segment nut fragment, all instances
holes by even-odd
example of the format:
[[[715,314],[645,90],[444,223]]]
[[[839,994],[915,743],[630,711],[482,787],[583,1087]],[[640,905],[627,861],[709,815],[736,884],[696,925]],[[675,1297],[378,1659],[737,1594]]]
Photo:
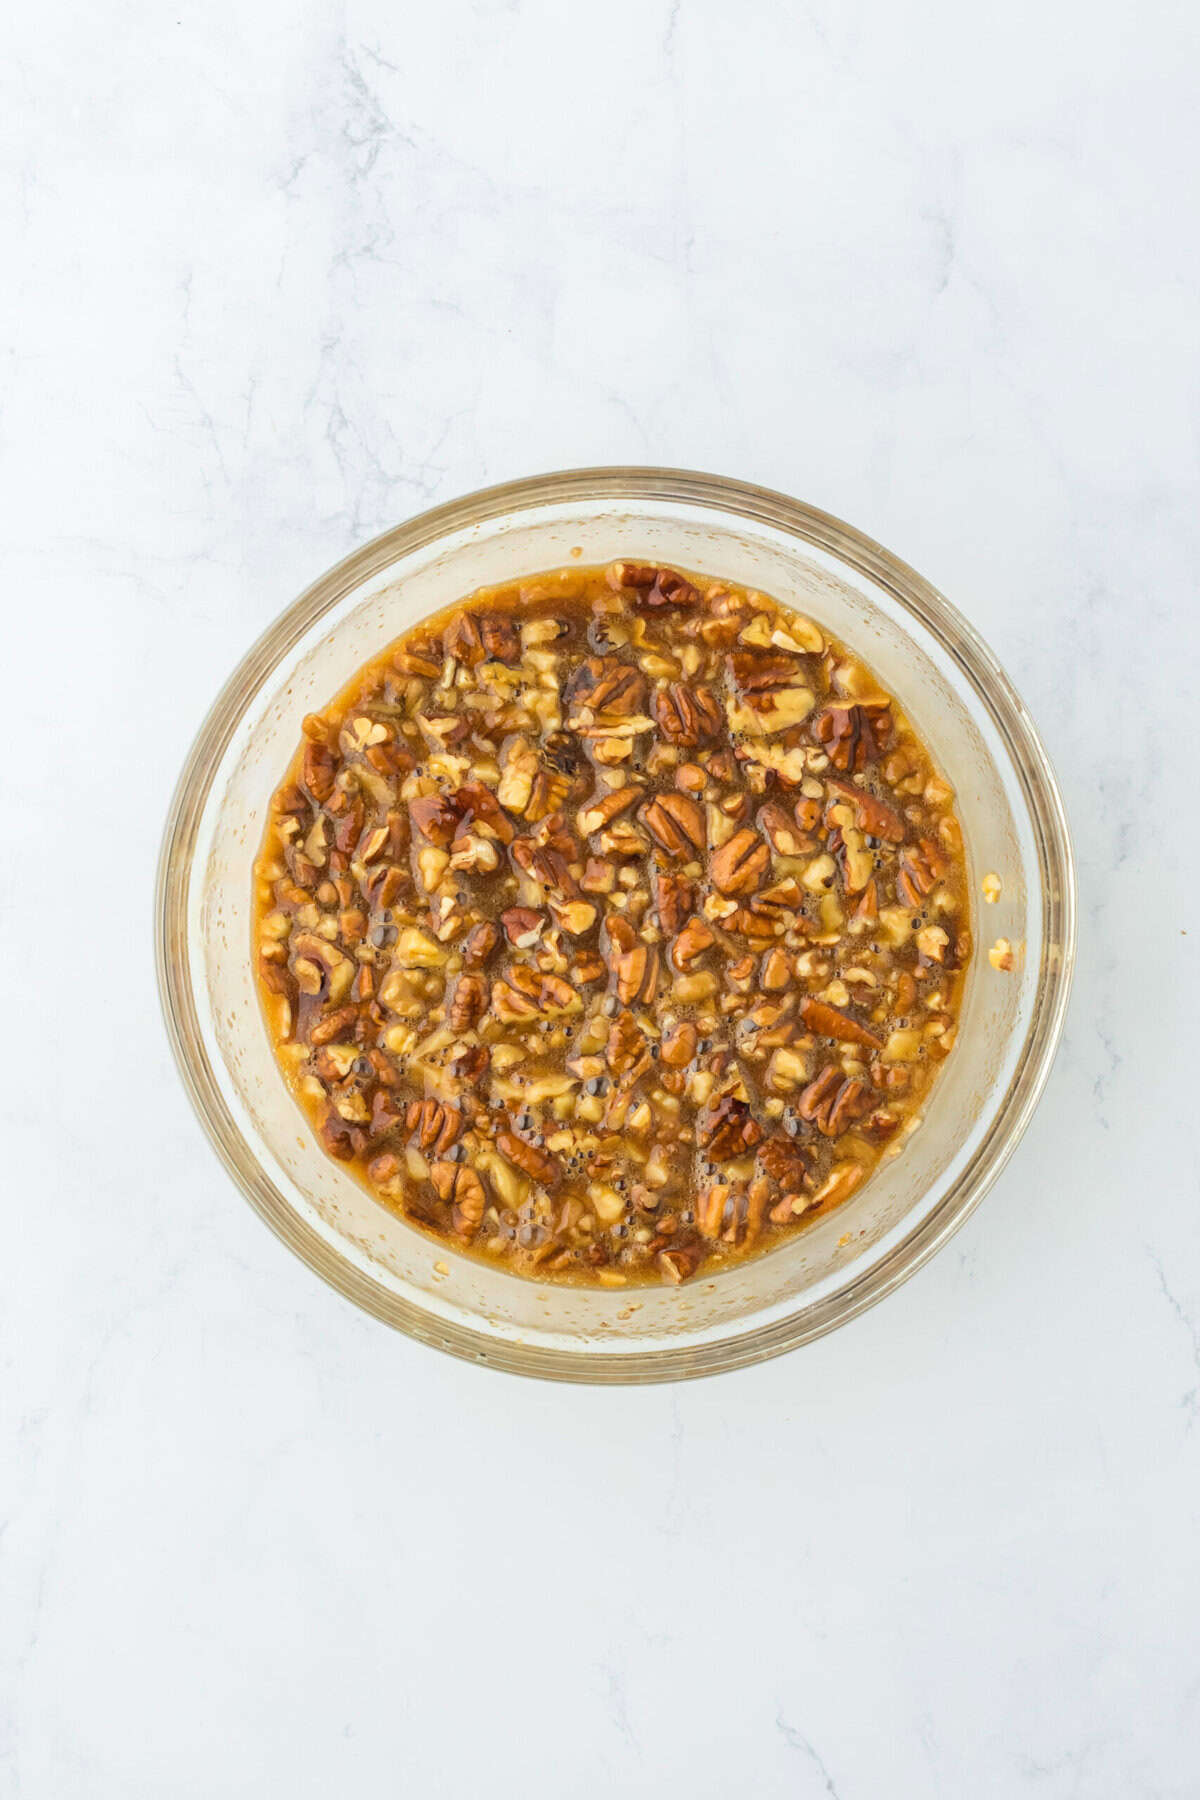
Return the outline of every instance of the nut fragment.
[[[656,693],[654,703],[656,720],[663,736],[668,742],[693,749],[718,735],[723,723],[722,711],[711,690],[703,686],[692,687],[684,683],[676,683]]]
[[[759,886],[770,864],[770,852],[756,830],[747,828],[737,832],[711,856],[709,867],[709,874],[715,886],[723,893],[728,895],[750,893]]]
[[[839,1067],[831,1063],[803,1091],[796,1106],[800,1117],[815,1124],[822,1134],[829,1137],[837,1137],[869,1109],[871,1104],[870,1091],[866,1084],[858,1079],[845,1077]]]
[[[663,793],[651,802],[639,808],[638,816],[660,849],[676,859],[685,859],[704,848],[706,840],[704,810],[691,795],[676,791]]]
[[[684,926],[671,947],[671,961],[680,972],[687,973],[693,968],[696,962],[716,941],[714,931],[700,916],[694,916]]]
[[[814,998],[806,997],[801,1004],[801,1016],[805,1025],[812,1031],[819,1035],[876,1049],[882,1048],[882,1041],[876,1034],[833,1006]]]
[[[455,1230],[467,1239],[474,1235],[482,1220],[487,1201],[486,1191],[481,1176],[460,1162],[436,1161],[430,1165],[430,1179],[439,1198],[453,1207]]]
[[[498,1134],[496,1139],[497,1147],[507,1159],[541,1185],[552,1186],[558,1181],[562,1172],[558,1161],[550,1152],[519,1137],[514,1133],[505,1131]]]

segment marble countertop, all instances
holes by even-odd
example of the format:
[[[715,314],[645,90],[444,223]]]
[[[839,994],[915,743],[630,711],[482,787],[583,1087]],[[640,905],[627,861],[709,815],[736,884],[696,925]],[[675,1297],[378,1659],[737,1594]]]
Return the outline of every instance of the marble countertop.
[[[1062,5],[726,0],[455,0],[405,9],[365,0],[150,5],[54,0],[12,18],[0,78],[5,279],[1,291],[0,531],[6,686],[3,1103],[8,1242],[0,1267],[0,1800],[197,1800],[361,1794],[590,1800],[599,1795],[1180,1800],[1200,1792],[1200,1241],[1197,1233],[1195,699],[1198,647],[1197,17],[1175,0],[1065,0]],[[327,1289],[267,1233],[221,1172],[187,1107],[159,1025],[150,952],[154,856],[174,776],[211,695],[254,636],[315,574],[375,533],[431,503],[516,474],[609,461],[708,468],[789,491],[854,522],[916,565],[975,620],[1025,695],[1060,772],[1079,854],[1082,939],[1069,1031],[1036,1122],[987,1202],[925,1272],[848,1329],[767,1366],[689,1386],[610,1392],[553,1388],[467,1368],[384,1330]]]

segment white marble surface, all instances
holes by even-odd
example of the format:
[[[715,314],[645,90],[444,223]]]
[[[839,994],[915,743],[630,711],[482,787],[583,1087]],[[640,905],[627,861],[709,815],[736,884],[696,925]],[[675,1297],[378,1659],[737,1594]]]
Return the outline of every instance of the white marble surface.
[[[589,1800],[598,1795],[1178,1800],[1200,1793],[1200,1251],[1197,1238],[1195,777],[1198,561],[1197,9],[1169,0],[1007,4],[691,0],[186,3],[52,1],[9,18],[0,86],[5,276],[0,292],[0,509],[6,682],[3,1106],[8,1234],[0,1269],[0,1797],[4,1800],[194,1800],[369,1794]],[[674,462],[764,481],[856,521],[935,579],[979,624],[1025,693],[1061,772],[1079,850],[1083,933],[1070,1031],[1040,1114],[1008,1173],[951,1247],[895,1297],[835,1337],[763,1368],[689,1387],[610,1393],[546,1388],[456,1365],[359,1316],[271,1239],[219,1170],[185,1104],[158,1023],[150,951],[152,862],[175,771],[212,693],[251,639],[308,579],[372,534],[429,503],[522,472],[601,461]]]

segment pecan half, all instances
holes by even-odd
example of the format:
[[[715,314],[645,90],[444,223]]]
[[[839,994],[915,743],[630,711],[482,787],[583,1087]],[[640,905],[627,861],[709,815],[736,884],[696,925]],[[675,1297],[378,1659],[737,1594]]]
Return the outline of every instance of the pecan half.
[[[561,1176],[561,1166],[553,1154],[542,1147],[530,1144],[514,1133],[505,1131],[498,1134],[496,1140],[497,1148],[506,1159],[543,1186],[553,1186]]]
[[[463,973],[459,978],[455,986],[448,1014],[448,1021],[451,1029],[457,1032],[464,1032],[473,1028],[481,1018],[487,1007],[488,993],[486,982],[481,975]]]
[[[715,886],[726,895],[749,893],[756,889],[764,877],[770,864],[770,851],[755,829],[745,828],[736,833],[712,855],[709,865],[709,874]]]
[[[706,817],[701,805],[693,796],[677,791],[664,793],[639,808],[637,816],[662,850],[672,857],[685,859],[706,846]]]
[[[334,752],[323,742],[309,740],[305,746],[302,767],[302,780],[315,801],[322,804],[329,799],[333,791],[337,762]]]
[[[735,684],[740,691],[748,696],[796,683],[802,679],[802,668],[795,658],[784,654],[751,649],[733,652],[729,658],[730,671]]]
[[[410,1102],[405,1110],[404,1125],[411,1139],[422,1152],[443,1155],[457,1139],[462,1129],[463,1117],[459,1110],[431,1099]]]
[[[901,858],[896,883],[897,895],[909,907],[916,908],[932,889],[946,866],[933,839],[925,838],[916,846],[905,851]]]
[[[612,566],[607,579],[614,588],[627,588],[635,590],[635,606],[640,610],[656,611],[666,607],[690,607],[699,604],[700,595],[697,589],[676,571],[662,567],[621,562]]]
[[[466,1237],[473,1236],[483,1217],[487,1196],[482,1178],[465,1164],[448,1161],[434,1161],[430,1168],[430,1179],[439,1198],[452,1206],[456,1231]]]
[[[865,1082],[844,1076],[839,1066],[830,1064],[801,1092],[796,1109],[802,1118],[814,1124],[824,1136],[837,1137],[867,1111],[873,1103],[870,1089]]]
[[[614,658],[592,656],[581,663],[564,686],[563,699],[569,709],[587,707],[593,714],[610,718],[627,717],[643,713],[647,695],[647,682],[641,671]]]
[[[582,893],[570,871],[567,859],[561,851],[548,846],[539,846],[531,838],[520,838],[511,845],[510,852],[518,867],[546,890],[555,892],[566,898],[580,898]]]
[[[748,1103],[731,1096],[725,1096],[714,1105],[704,1110],[697,1120],[697,1142],[709,1160],[717,1163],[731,1160],[752,1148],[762,1140],[763,1132],[751,1112]]]
[[[675,936],[683,927],[695,907],[695,885],[681,874],[669,873],[658,873],[654,878],[654,905],[659,924],[665,934]]]
[[[324,1015],[312,1028],[309,1034],[310,1042],[316,1047],[327,1045],[347,1036],[353,1029],[358,1019],[359,1007],[354,1004],[344,1006]]]
[[[876,1049],[882,1048],[883,1040],[848,1015],[831,1005],[807,996],[801,1003],[801,1015],[804,1025],[815,1034]]]
[[[488,659],[506,664],[515,664],[521,660],[521,645],[519,632],[515,621],[510,615],[498,612],[488,612],[480,616],[479,631],[484,650]]]
[[[860,771],[877,760],[890,735],[891,725],[890,705],[828,705],[817,715],[813,725],[814,737],[825,747],[835,767],[844,772]]]
[[[711,690],[702,686],[694,688],[682,683],[677,683],[656,692],[654,701],[655,715],[661,733],[671,744],[693,747],[718,735],[724,723],[722,710]]]
[[[621,953],[615,960],[616,985],[618,997],[623,1004],[639,1003],[648,1005],[653,1001],[658,987],[660,963],[658,948],[639,943],[627,952]]]

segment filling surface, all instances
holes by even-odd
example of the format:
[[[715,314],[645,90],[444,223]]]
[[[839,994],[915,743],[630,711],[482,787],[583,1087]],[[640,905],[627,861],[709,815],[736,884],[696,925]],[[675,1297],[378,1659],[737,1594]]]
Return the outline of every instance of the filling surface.
[[[962,838],[951,791],[895,702],[862,663],[817,625],[758,593],[664,567],[623,562],[604,569],[575,566],[481,592],[395,641],[304,727],[305,740],[275,800],[256,870],[255,955],[264,1011],[281,1068],[327,1152],[348,1164],[379,1200],[434,1236],[535,1277],[603,1283],[676,1282],[770,1247],[847,1198],[912,1129],[953,1040],[971,943]]]

